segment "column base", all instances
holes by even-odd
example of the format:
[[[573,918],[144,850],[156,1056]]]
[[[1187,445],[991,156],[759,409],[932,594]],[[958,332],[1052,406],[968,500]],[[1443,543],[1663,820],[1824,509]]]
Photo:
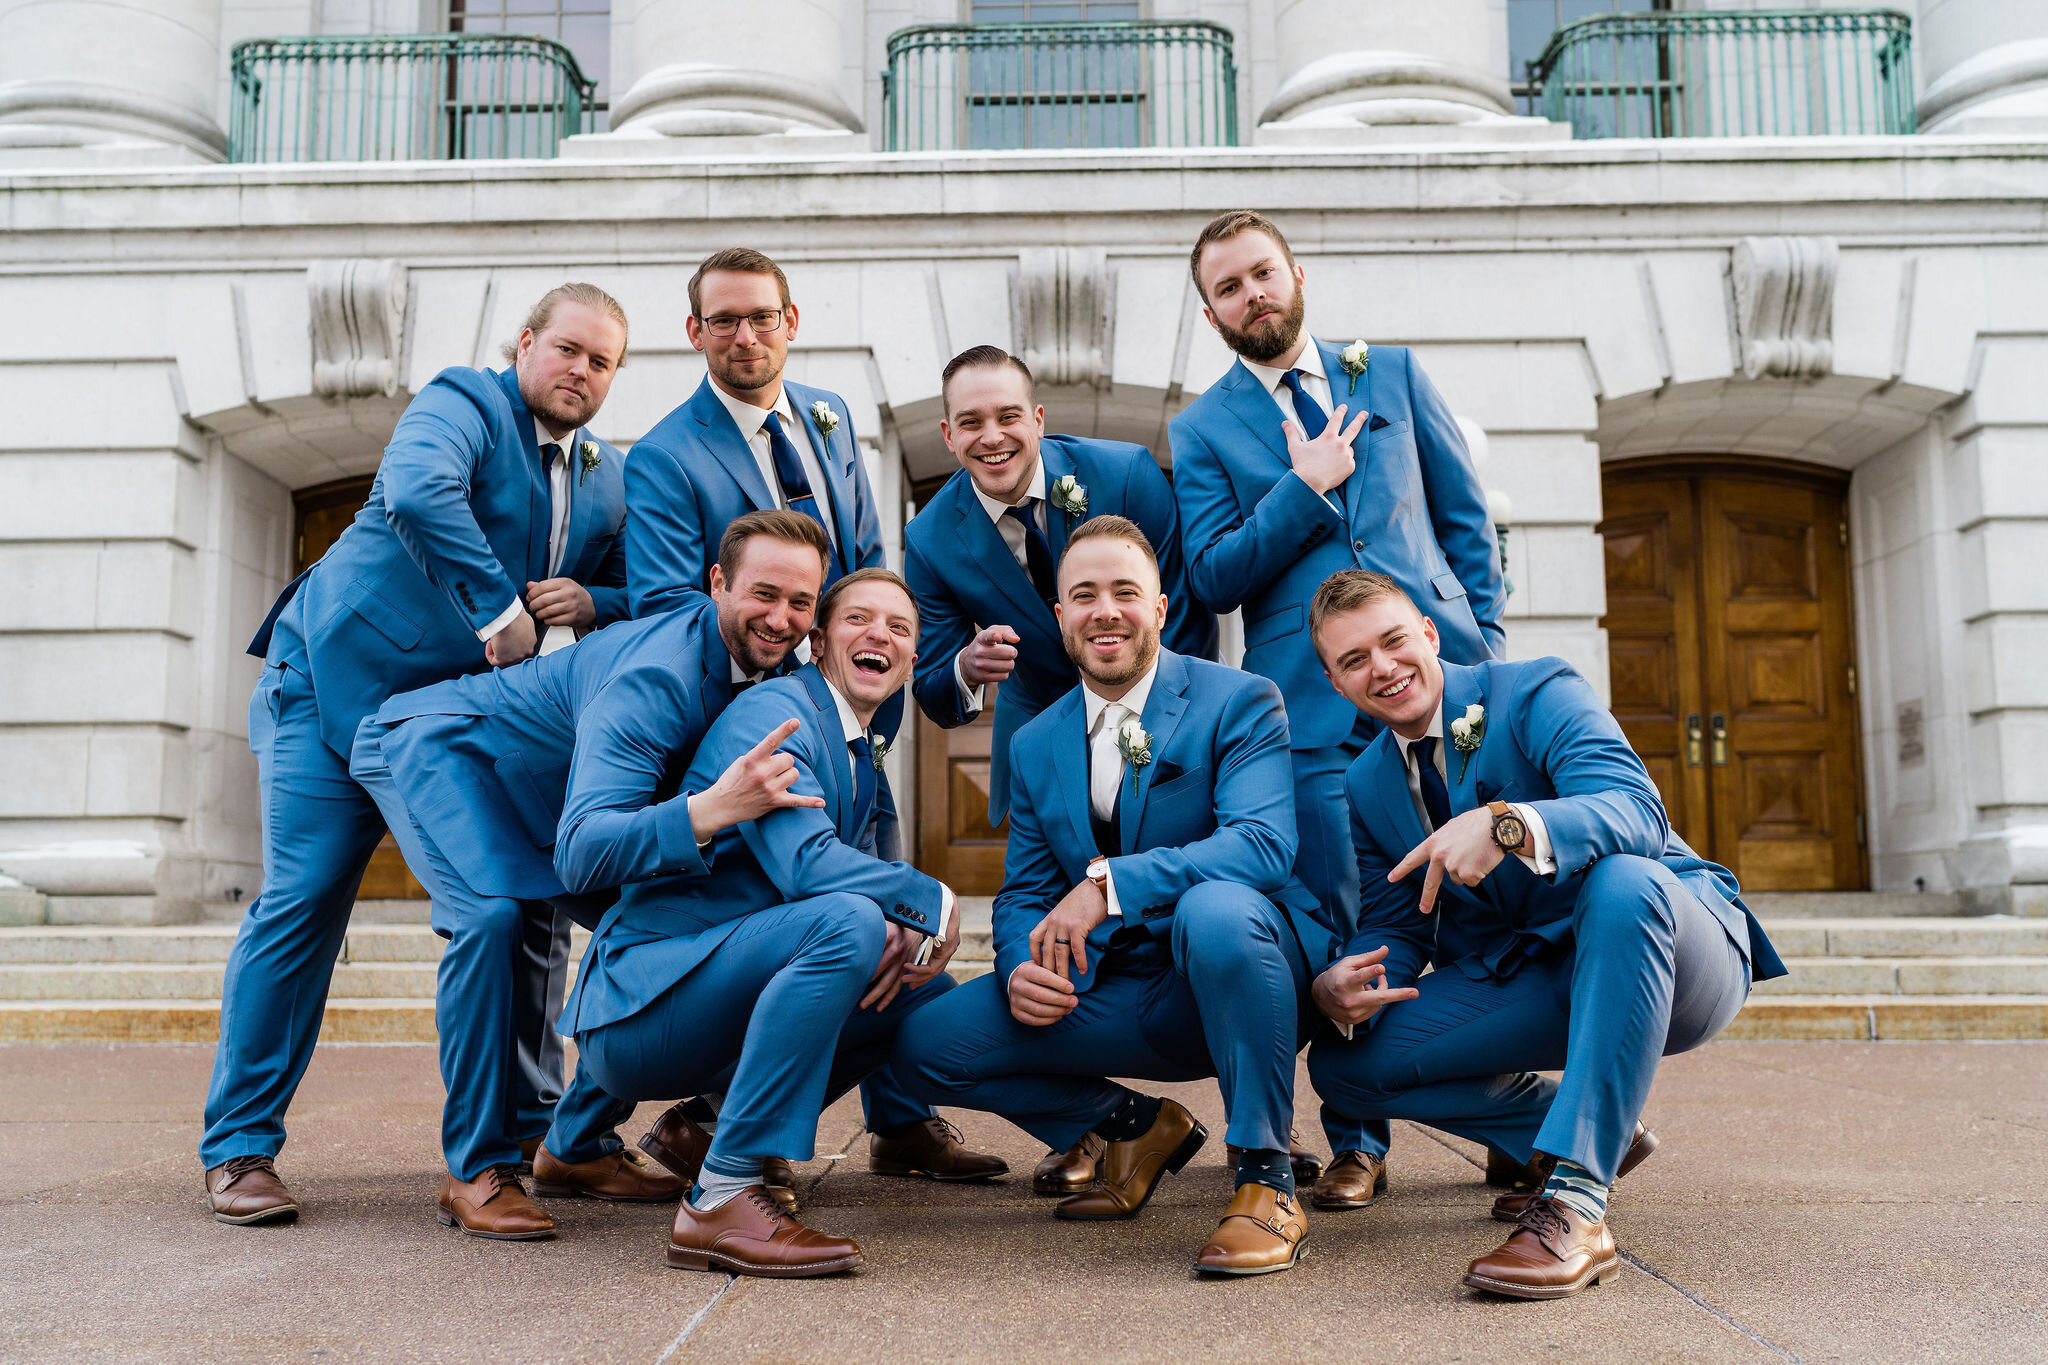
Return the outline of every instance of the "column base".
[[[669,135],[642,128],[628,128],[612,132],[576,135],[563,140],[557,154],[564,159],[603,160],[691,160],[708,157],[758,158],[839,156],[854,155],[868,151],[866,135],[842,130],[792,130],[778,133],[689,135]]]
[[[1430,100],[1374,100],[1280,122],[1262,124],[1253,131],[1253,145],[1298,147],[1416,145],[1518,144],[1568,141],[1572,136],[1571,125],[1538,118],[1490,114],[1470,106]]]

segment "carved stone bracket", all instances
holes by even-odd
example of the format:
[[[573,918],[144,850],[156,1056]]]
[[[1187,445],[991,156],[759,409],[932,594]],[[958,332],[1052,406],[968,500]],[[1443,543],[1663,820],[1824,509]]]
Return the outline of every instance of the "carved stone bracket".
[[[1016,350],[1041,384],[1095,386],[1106,381],[1105,353],[1108,327],[1109,284],[1106,253],[1103,249],[1065,247],[1021,250],[1015,275],[1013,316],[1017,325]]]
[[[1735,244],[1730,264],[1735,327],[1740,365],[1747,377],[1811,378],[1826,375],[1832,368],[1832,301],[1839,260],[1837,241],[1824,237],[1744,237]]]
[[[347,259],[314,262],[307,270],[314,361],[313,386],[316,394],[331,398],[393,396],[399,385],[408,272],[398,261],[387,259]]]

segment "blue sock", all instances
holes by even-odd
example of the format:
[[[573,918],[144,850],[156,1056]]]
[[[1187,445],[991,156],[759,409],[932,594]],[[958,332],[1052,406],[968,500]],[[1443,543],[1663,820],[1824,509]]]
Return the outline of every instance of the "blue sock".
[[[1110,1115],[1095,1124],[1092,1130],[1107,1141],[1127,1141],[1142,1136],[1157,1120],[1163,1105],[1162,1099],[1128,1091],[1125,1099]]]
[[[1567,1160],[1559,1159],[1543,1187],[1542,1194],[1568,1206],[1592,1223],[1604,1220],[1609,1199],[1609,1187],[1601,1183],[1585,1168]]]
[[[1243,1149],[1238,1160],[1236,1174],[1236,1184],[1240,1187],[1248,1183],[1261,1183],[1292,1197],[1296,1189],[1291,1161],[1288,1152],[1268,1149]]]

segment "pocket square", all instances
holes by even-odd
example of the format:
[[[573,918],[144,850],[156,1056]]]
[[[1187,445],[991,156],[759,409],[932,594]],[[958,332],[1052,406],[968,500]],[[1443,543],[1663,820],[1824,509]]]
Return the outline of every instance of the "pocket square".
[[[1162,760],[1155,769],[1152,780],[1152,785],[1156,787],[1164,784],[1184,775],[1185,770],[1169,760]]]
[[[1485,805],[1499,798],[1502,788],[1497,784],[1482,780],[1475,783],[1475,793],[1480,804]]]
[[[1391,425],[1387,419],[1377,414],[1371,414],[1367,430],[1368,434]]]

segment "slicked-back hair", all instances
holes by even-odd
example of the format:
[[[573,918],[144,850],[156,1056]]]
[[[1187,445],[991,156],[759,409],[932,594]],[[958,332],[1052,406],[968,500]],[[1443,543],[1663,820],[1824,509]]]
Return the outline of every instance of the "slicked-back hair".
[[[687,290],[692,315],[702,320],[701,282],[708,273],[721,272],[772,276],[776,281],[782,306],[786,309],[791,305],[791,295],[787,279],[782,269],[766,254],[747,247],[729,247],[716,252],[703,261],[688,281]]]
[[[1085,520],[1073,529],[1061,554],[1056,573],[1077,546],[1096,539],[1117,539],[1133,544],[1139,548],[1154,568],[1155,580],[1160,578],[1156,552],[1142,528],[1135,522],[1123,516],[1105,514]]]
[[[615,370],[625,363],[628,332],[627,316],[622,306],[614,297],[595,285],[583,282],[568,282],[551,289],[531,308],[521,327],[521,334],[530,331],[537,335],[546,329],[557,306],[564,301],[576,302],[610,317],[621,329],[621,351],[612,363]],[[501,353],[508,362],[516,362],[519,345],[516,337],[501,348]]]
[[[870,566],[857,569],[836,580],[822,597],[815,619],[815,627],[822,630],[832,621],[841,598],[848,589],[861,583],[884,581],[902,591],[909,603],[913,622],[921,634],[921,616],[914,594],[905,580],[893,571],[880,566]]]
[[[1312,644],[1319,648],[1322,626],[1328,618],[1358,610],[1378,601],[1396,599],[1405,603],[1420,616],[1420,611],[1406,592],[1391,578],[1381,573],[1360,569],[1346,569],[1334,573],[1324,580],[1312,597],[1308,621]]]
[[[1209,303],[1200,270],[1203,255],[1207,245],[1231,239],[1248,231],[1261,232],[1271,237],[1279,246],[1290,268],[1295,262],[1285,236],[1271,220],[1256,211],[1246,209],[1226,212],[1214,218],[1203,228],[1192,250],[1190,260],[1191,275],[1204,304]]]
[[[942,402],[944,402],[952,379],[959,371],[969,368],[998,368],[1007,366],[1023,376],[1026,383],[1028,404],[1036,405],[1035,378],[1023,360],[995,345],[978,345],[962,352],[947,363],[942,372]],[[946,415],[950,416],[949,404]]]
[[[763,536],[798,546],[811,548],[820,556],[821,576],[829,569],[830,548],[823,528],[818,521],[806,515],[785,509],[769,509],[749,512],[733,520],[721,537],[717,561],[728,590],[735,586],[735,579],[748,541]]]

